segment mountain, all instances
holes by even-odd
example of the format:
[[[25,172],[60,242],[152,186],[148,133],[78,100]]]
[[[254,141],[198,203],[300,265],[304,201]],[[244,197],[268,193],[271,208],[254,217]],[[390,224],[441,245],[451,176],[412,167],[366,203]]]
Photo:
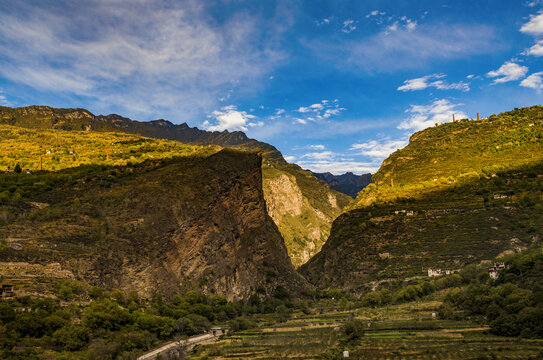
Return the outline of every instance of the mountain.
[[[492,259],[502,254],[520,251],[535,242],[539,242],[543,235],[543,140],[543,106],[534,106],[492,116],[481,121],[464,120],[432,127],[412,135],[408,146],[392,154],[373,177],[371,182],[333,223],[331,235],[319,253],[299,270],[318,287],[339,287],[360,293],[381,286],[391,286],[402,280],[428,276],[429,270],[446,273],[460,269],[466,265]]]
[[[148,296],[158,293],[169,295],[194,289],[210,294],[219,293],[230,299],[246,298],[256,292],[270,295],[279,285],[294,293],[308,290],[308,284],[295,270],[288,256],[281,234],[267,213],[262,189],[261,154],[209,146],[196,146],[126,134],[25,129],[0,124],[0,150],[9,156],[0,159],[0,168],[5,169],[14,162],[35,167],[41,161],[44,171],[0,173],[0,237],[4,243],[4,250],[0,252],[1,268],[18,267],[22,273],[39,265],[68,275],[108,289],[134,290]]]
[[[351,172],[346,173],[341,175],[334,175],[328,172],[324,173],[313,173],[317,178],[324,181],[328,184],[330,188],[348,195],[352,197],[356,197],[361,190],[365,187],[371,183],[371,174],[356,175]]]
[[[97,116],[84,109],[61,109],[44,106],[30,106],[19,108],[0,107],[0,124],[5,124],[37,129],[56,129],[74,131],[116,131],[156,138],[173,140],[188,144],[207,145],[211,144],[243,150],[256,150],[261,151],[264,159],[262,168],[264,193],[268,212],[278,227],[285,241],[289,255],[294,265],[298,267],[319,251],[329,235],[332,221],[338,216],[351,199],[343,193],[330,189],[323,184],[308,171],[303,170],[295,164],[288,164],[278,150],[271,145],[248,138],[243,132],[210,132],[189,127],[186,123],[177,125],[165,120],[158,120],[147,122],[140,122],[114,114]]]

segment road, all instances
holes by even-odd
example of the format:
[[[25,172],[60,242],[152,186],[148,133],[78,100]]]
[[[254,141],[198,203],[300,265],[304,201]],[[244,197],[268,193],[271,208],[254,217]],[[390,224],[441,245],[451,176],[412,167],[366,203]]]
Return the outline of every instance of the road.
[[[161,353],[177,346],[181,346],[194,345],[208,341],[217,338],[211,334],[204,334],[196,336],[183,340],[172,342],[165,345],[141,356],[136,359],[139,360],[143,360],[154,359]]]

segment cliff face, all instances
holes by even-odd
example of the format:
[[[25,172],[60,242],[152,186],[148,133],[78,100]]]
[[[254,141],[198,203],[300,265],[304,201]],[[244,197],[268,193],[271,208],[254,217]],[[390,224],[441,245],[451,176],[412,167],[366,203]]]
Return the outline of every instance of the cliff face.
[[[543,237],[543,196],[543,107],[532,107],[492,116],[487,120],[454,122],[427,129],[412,136],[409,145],[391,155],[372,178],[373,183],[366,187],[349,206],[347,211],[334,221],[330,237],[320,252],[301,268],[301,272],[314,284],[321,287],[340,287],[361,293],[379,286],[388,286],[402,280],[428,276],[428,269],[456,270],[470,264],[492,259],[501,254],[520,251]]]
[[[259,150],[265,159],[262,167],[264,192],[269,212],[285,240],[289,256],[296,267],[301,265],[320,250],[329,235],[332,221],[341,213],[342,208],[348,204],[351,199],[346,195],[329,188],[323,184],[308,171],[304,171],[296,165],[286,163],[278,150],[271,145],[251,139],[241,132],[209,132],[190,127],[185,124],[176,125],[166,120],[158,120],[147,122],[139,122],[118,115],[96,116],[84,109],[60,109],[44,106],[31,106],[20,108],[0,107],[0,123],[36,129],[54,129],[84,131],[118,131],[162,139],[176,140],[188,144],[206,145],[211,144],[243,150]],[[281,189],[282,184],[287,187]],[[296,207],[296,211],[289,210]]]
[[[343,207],[347,205],[349,197],[320,184],[311,172],[300,169],[297,165],[289,164],[281,165],[277,164],[263,167],[263,186],[268,212],[277,225],[283,236],[290,258],[296,268],[307,262],[314,255],[319,252],[329,235],[332,221],[340,214]]]
[[[181,158],[159,163],[147,162],[133,166],[109,168],[105,167],[92,175],[79,176],[76,168],[67,170],[63,181],[52,190],[34,194],[32,203],[47,204],[38,210],[27,202],[17,205],[2,205],[10,213],[19,213],[0,228],[0,236],[19,244],[21,248],[0,254],[2,262],[25,262],[45,265],[56,262],[76,276],[110,289],[136,290],[146,296],[158,292],[169,294],[195,289],[208,293],[216,292],[233,299],[246,297],[256,292],[269,293],[278,285],[295,292],[306,291],[308,285],[293,267],[278,229],[267,213],[262,190],[261,158],[258,154],[228,150],[223,150],[207,158]]]

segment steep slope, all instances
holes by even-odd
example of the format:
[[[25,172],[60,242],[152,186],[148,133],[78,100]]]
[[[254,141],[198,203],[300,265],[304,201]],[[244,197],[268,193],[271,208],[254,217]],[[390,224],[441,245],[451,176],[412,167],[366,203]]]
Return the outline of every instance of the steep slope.
[[[44,106],[31,106],[20,108],[0,107],[0,123],[38,129],[56,129],[82,131],[118,131],[150,137],[180,141],[187,144],[207,145],[211,144],[243,150],[257,150],[262,152],[264,159],[263,173],[264,183],[264,192],[269,212],[284,237],[288,252],[295,266],[299,266],[320,250],[330,232],[332,221],[341,213],[342,209],[351,199],[344,194],[330,189],[324,185],[309,172],[303,170],[296,165],[286,163],[278,150],[271,145],[251,139],[241,132],[209,132],[190,127],[186,124],[177,125],[165,120],[159,120],[147,122],[138,122],[118,115],[96,116],[84,109],[60,109]],[[301,192],[301,210],[285,212],[285,208],[298,208],[298,196]],[[288,185],[283,190],[276,185]]]
[[[430,128],[413,135],[407,147],[392,154],[372,178],[373,183],[364,189],[348,208],[347,212],[334,221],[330,237],[320,253],[300,269],[312,282],[320,287],[341,287],[358,292],[414,277],[428,276],[428,270],[456,270],[468,264],[492,259],[501,253],[518,251],[541,239],[543,220],[543,106],[519,109],[480,121],[461,121]]]
[[[326,173],[313,173],[317,178],[324,181],[328,184],[330,188],[348,195],[352,197],[356,197],[361,190],[365,187],[371,183],[371,174],[356,175],[351,172],[346,173],[341,175],[334,175],[328,172]]]
[[[54,263],[60,263],[61,269],[90,282],[111,289],[135,290],[148,296],[156,292],[168,294],[194,289],[209,293],[220,293],[231,299],[244,298],[256,292],[269,293],[279,285],[295,292],[307,290],[307,284],[292,266],[279,231],[267,213],[262,191],[261,156],[254,153],[208,147],[191,146],[120,134],[83,132],[39,131],[8,127],[14,137],[0,140],[0,146],[11,141],[12,148],[25,147],[24,136],[16,132],[35,132],[46,137],[52,133],[60,137],[59,142],[64,143],[64,138],[78,138],[82,144],[87,136],[95,135],[94,146],[98,153],[101,144],[109,143],[111,137],[117,136],[129,146],[128,151],[120,151],[129,161],[125,164],[110,166],[105,164],[106,158],[97,165],[69,166],[69,155],[59,157],[64,170],[48,172],[0,174],[0,239],[5,239],[6,250],[0,252],[0,260],[5,266],[9,263],[39,264],[54,269]],[[183,146],[183,156],[170,157],[168,153],[162,158],[139,161],[138,151],[131,146],[146,143],[139,151],[154,150],[154,144],[165,150]],[[20,160],[29,155],[13,150]]]

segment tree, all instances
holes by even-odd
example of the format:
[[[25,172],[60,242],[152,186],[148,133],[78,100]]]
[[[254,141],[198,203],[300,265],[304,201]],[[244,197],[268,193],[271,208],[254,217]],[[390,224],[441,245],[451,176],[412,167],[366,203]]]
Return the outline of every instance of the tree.
[[[14,170],[16,173],[20,173],[22,172],[21,165],[20,167],[19,163],[17,163],[14,169]]]

